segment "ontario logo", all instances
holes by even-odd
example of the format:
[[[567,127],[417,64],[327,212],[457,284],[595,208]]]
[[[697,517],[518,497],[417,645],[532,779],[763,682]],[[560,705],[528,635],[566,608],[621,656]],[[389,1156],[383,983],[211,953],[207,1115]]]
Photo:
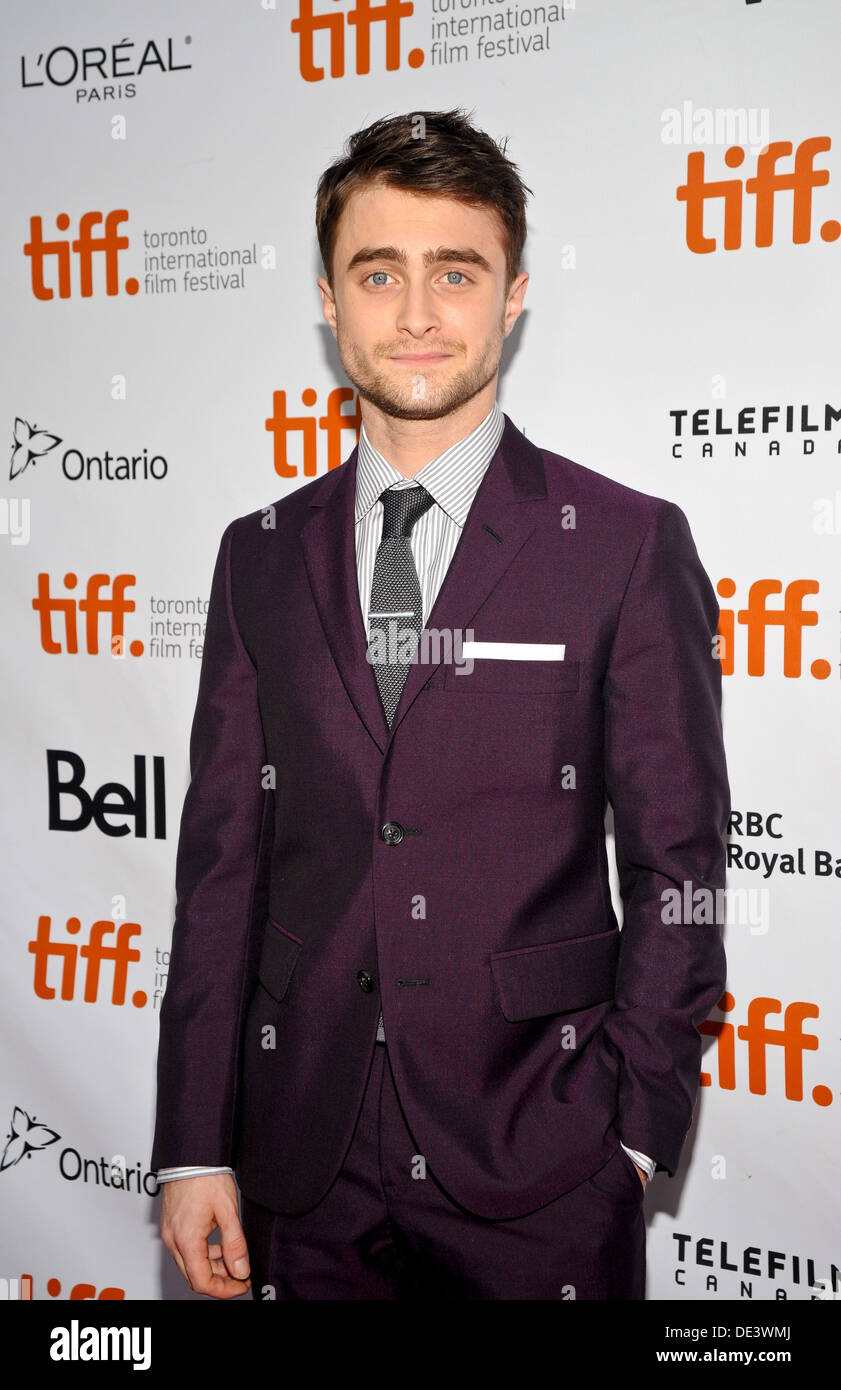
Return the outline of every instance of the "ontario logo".
[[[59,1139],[60,1135],[30,1115],[19,1106],[14,1106],[7,1139],[0,1161],[0,1172],[15,1165],[25,1158],[48,1147]]]
[[[107,448],[100,453],[88,455],[75,447],[67,447],[60,456],[61,475],[68,481],[159,481],[167,476],[169,464],[162,454],[150,454],[146,448],[139,454],[122,453]],[[63,443],[62,437],[45,430],[21,417],[16,417],[14,422],[9,479],[14,481]]]

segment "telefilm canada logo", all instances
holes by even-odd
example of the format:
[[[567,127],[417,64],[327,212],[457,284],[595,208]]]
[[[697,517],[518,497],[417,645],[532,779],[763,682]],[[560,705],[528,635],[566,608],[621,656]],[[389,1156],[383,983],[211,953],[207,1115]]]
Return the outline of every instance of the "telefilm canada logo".
[[[128,37],[79,46],[61,42],[45,50],[27,52],[20,55],[20,88],[27,91],[72,91],[76,106],[136,98],[139,89],[137,79],[143,84],[190,70],[193,64],[187,59],[192,38],[189,34],[181,39],[170,36],[137,40]]]
[[[812,1257],[760,1246],[739,1247],[738,1243],[705,1235],[697,1236],[692,1233],[672,1231],[675,1248],[674,1283],[688,1291],[700,1288],[705,1295],[719,1293],[726,1298],[753,1299],[756,1292],[762,1298],[780,1301],[807,1297],[811,1300],[838,1300],[841,1295],[841,1269],[834,1263],[822,1264]]]
[[[735,405],[706,405],[677,407],[668,411],[671,422],[671,457],[680,460],[748,459],[755,461],[785,457],[822,459],[841,454],[841,405],[825,400],[821,403],[789,402]],[[713,399],[721,398],[727,388],[723,377],[713,377],[711,392]]]

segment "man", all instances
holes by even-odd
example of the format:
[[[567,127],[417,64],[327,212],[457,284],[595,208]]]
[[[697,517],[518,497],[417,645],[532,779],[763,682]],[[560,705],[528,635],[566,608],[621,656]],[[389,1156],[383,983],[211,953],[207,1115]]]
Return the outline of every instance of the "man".
[[[456,111],[392,117],[357,133],[318,184],[322,308],[361,403],[362,433],[345,464],[226,529],[214,573],[177,863],[177,903],[169,982],[161,1013],[157,1126],[152,1161],[164,1186],[162,1237],[193,1289],[216,1296],[299,1298],[638,1299],[645,1296],[644,1185],[656,1168],[674,1174],[697,1094],[703,1021],[726,982],[720,927],[706,915],[676,921],[672,904],[722,887],[729,797],[721,734],[716,602],[681,510],[531,444],[495,403],[501,349],[524,305],[525,187],[503,150]],[[620,932],[611,903],[603,827],[611,802],[625,921]],[[240,1226],[234,1171],[244,1200]]]

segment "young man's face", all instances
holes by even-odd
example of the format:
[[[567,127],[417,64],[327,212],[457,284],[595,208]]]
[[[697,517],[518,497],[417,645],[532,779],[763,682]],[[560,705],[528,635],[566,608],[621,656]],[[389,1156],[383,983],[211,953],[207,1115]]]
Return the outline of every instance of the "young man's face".
[[[504,340],[520,312],[528,275],[523,271],[506,290],[506,261],[501,229],[493,212],[483,207],[469,207],[451,198],[416,194],[376,184],[352,193],[340,218],[333,256],[333,288],[320,276],[324,316],[336,336],[343,367],[359,393],[385,414],[402,419],[438,419],[466,403],[496,377]]]

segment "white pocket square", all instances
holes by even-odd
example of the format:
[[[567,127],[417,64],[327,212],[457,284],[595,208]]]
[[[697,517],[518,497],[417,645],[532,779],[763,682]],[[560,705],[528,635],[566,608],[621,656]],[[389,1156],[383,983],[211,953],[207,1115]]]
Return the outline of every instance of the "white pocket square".
[[[466,659],[494,658],[512,660],[524,659],[533,660],[564,660],[565,644],[551,643],[530,643],[487,641],[463,641],[462,646],[462,655]]]

